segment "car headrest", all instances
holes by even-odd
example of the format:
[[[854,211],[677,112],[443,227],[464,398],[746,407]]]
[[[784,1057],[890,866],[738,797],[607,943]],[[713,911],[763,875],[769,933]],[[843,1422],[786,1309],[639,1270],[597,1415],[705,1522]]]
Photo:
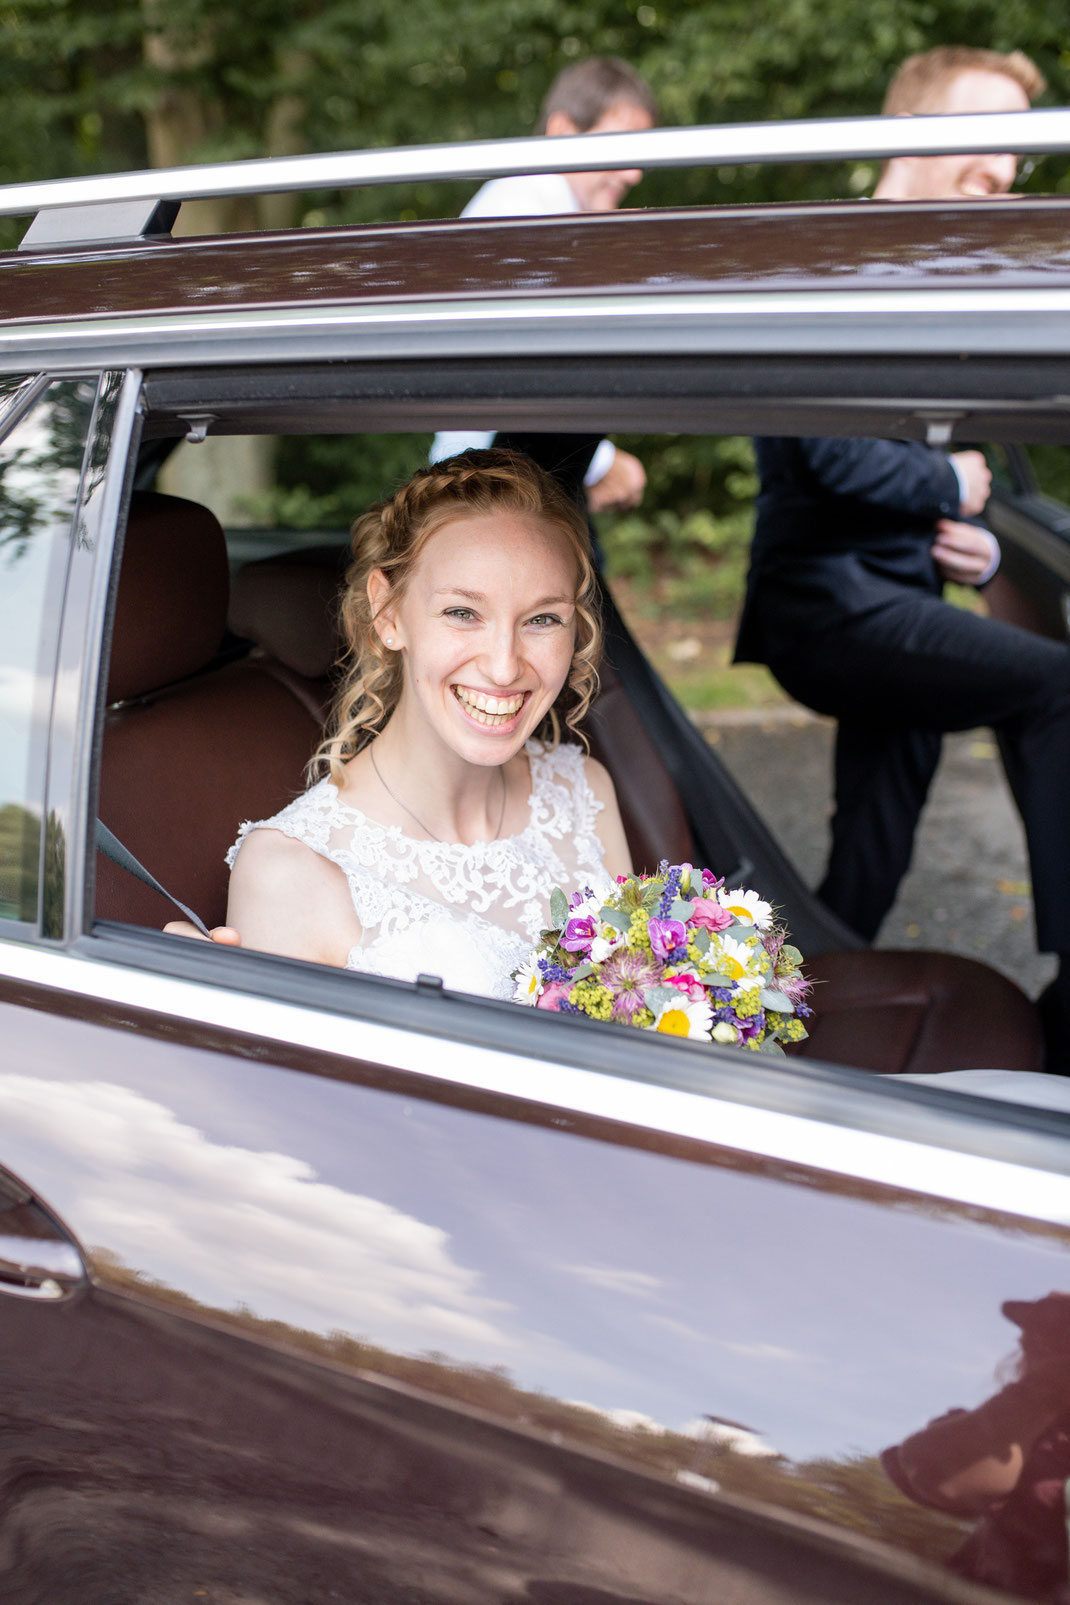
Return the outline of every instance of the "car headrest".
[[[220,523],[207,508],[184,499],[153,492],[136,492],[132,499],[120,571],[108,684],[108,702],[139,697],[197,672],[209,664],[220,646],[225,627],[229,592],[229,578],[225,540]]]
[[[254,642],[295,673],[316,681],[328,676],[344,650],[338,611],[348,551],[325,545],[278,555],[245,564],[234,577],[229,621],[233,632]]]

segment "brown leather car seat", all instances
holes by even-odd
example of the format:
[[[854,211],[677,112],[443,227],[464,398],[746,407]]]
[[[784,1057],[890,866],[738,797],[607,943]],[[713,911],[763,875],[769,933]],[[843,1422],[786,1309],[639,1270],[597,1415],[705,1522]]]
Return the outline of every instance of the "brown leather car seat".
[[[320,735],[317,718],[263,661],[247,659],[212,669],[224,632],[230,590],[224,534],[213,514],[192,502],[154,493],[137,493],[133,498],[120,573],[110,661],[99,802],[100,818],[151,873],[213,926],[224,920],[228,872],[223,858],[242,821],[272,815],[304,788],[303,769]],[[178,916],[166,900],[98,854],[95,915],[157,927]]]
[[[229,627],[238,636],[252,642],[280,680],[288,686],[321,723],[326,717],[334,687],[336,667],[345,647],[339,619],[339,604],[348,551],[324,545],[282,553],[245,563],[233,577],[229,614]]]
[[[593,754],[612,774],[634,868],[653,873],[662,858],[674,863],[695,862],[697,852],[691,828],[674,782],[611,665],[606,661],[600,672],[601,687],[591,706],[584,726]]]

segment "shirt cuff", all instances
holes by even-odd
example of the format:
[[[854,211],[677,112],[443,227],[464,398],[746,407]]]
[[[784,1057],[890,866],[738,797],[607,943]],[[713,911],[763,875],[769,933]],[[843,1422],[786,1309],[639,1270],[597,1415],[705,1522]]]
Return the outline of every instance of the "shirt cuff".
[[[613,464],[616,454],[616,448],[612,442],[604,438],[599,444],[595,451],[584,477],[584,486],[590,487],[598,483],[606,476]]]
[[[967,500],[969,492],[965,474],[953,456],[949,456],[947,459],[955,474],[959,488],[959,506],[960,514],[963,503]]]

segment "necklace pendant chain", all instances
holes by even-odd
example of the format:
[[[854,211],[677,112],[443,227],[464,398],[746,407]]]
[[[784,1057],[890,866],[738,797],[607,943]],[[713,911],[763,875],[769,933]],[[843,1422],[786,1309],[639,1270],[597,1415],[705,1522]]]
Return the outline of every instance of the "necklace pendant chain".
[[[374,772],[386,792],[399,808],[414,821],[431,840],[438,844],[444,844],[443,839],[435,835],[394,791],[386,781],[380,770],[374,754],[374,741],[367,748]],[[499,768],[502,785],[502,796],[496,832],[490,840],[495,841],[499,839],[504,821],[504,816],[507,797],[507,787],[503,766]]]

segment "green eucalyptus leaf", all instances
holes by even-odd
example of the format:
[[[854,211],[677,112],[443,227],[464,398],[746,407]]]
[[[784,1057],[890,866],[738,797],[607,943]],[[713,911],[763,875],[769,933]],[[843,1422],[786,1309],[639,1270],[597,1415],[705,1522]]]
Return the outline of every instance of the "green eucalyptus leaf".
[[[704,986],[712,988],[723,988],[730,987],[734,984],[731,978],[723,974],[715,973],[716,974],[707,975],[700,977]]]
[[[803,961],[802,953],[795,947],[786,943],[781,947],[780,954],[781,960],[793,967],[797,967],[801,965]]]
[[[679,989],[656,984],[645,988],[643,992],[644,1000],[647,1006],[656,1013],[658,1009],[683,999]]]
[[[701,927],[692,933],[698,951],[701,956],[709,952],[710,945],[710,936],[708,931]]]
[[[564,927],[567,922],[569,914],[568,900],[563,890],[555,887],[551,894],[550,903],[551,919],[559,930]]]
[[[794,1006],[789,998],[785,994],[765,987],[760,994],[760,1001],[763,1008],[779,1013],[794,1014]]]
[[[670,910],[670,918],[686,923],[693,912],[693,902],[677,898],[673,903]]]
[[[571,980],[576,981],[581,980],[593,974],[594,974],[594,966],[588,961],[583,961],[572,969],[571,974]]]
[[[624,933],[629,931],[631,924],[631,915],[624,911],[615,909],[606,904],[600,909],[598,917],[601,922],[607,924]]]

